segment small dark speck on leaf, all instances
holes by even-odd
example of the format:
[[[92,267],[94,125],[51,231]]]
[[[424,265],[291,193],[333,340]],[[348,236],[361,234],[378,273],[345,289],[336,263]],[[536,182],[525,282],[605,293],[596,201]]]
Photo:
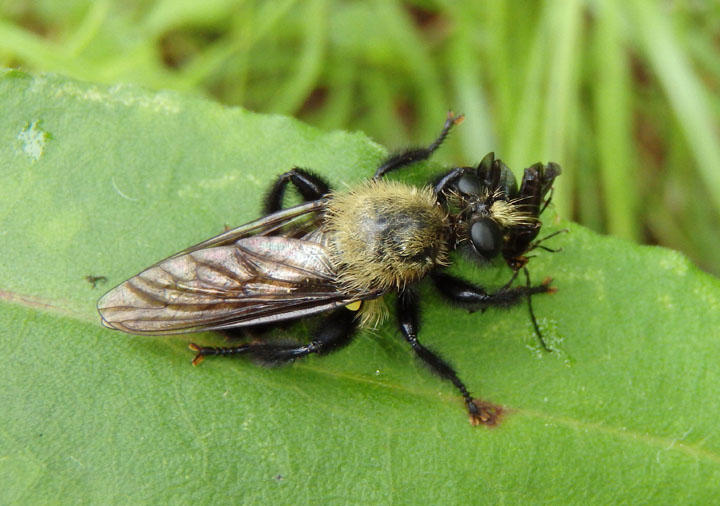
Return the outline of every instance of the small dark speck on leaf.
[[[87,281],[87,282],[91,284],[93,289],[96,288],[97,283],[103,283],[103,284],[107,282],[107,278],[104,276],[98,276],[88,275],[83,278]]]

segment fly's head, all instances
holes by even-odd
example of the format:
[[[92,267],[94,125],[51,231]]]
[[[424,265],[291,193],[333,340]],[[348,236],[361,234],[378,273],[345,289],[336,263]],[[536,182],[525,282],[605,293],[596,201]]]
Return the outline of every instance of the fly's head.
[[[461,175],[443,191],[451,218],[455,247],[468,247],[474,256],[488,262],[501,255],[509,266],[516,272],[527,263],[526,253],[536,246],[535,240],[541,228],[539,216],[549,202],[548,196],[554,180],[560,173],[560,167],[552,162],[546,165],[538,163],[526,168],[519,188],[513,173],[501,160],[495,158],[493,153],[488,153],[477,166],[463,168]]]

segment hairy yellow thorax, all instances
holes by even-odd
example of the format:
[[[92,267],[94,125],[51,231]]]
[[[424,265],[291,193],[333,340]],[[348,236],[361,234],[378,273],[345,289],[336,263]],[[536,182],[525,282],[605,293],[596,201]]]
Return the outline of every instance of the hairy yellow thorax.
[[[396,289],[422,277],[435,266],[446,262],[448,252],[446,226],[446,214],[437,203],[432,190],[427,187],[419,188],[395,182],[370,181],[350,191],[334,195],[329,205],[325,225],[329,237],[328,246],[339,282],[348,293]]]

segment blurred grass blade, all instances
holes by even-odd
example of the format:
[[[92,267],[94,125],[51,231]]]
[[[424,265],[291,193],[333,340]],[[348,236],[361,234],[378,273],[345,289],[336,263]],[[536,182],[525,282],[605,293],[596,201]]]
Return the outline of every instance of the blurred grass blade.
[[[569,128],[571,121],[576,118],[579,95],[578,86],[578,59],[583,41],[579,36],[583,18],[582,3],[578,0],[568,0],[564,2],[547,2],[552,28],[549,32],[547,71],[547,82],[543,104],[543,116],[541,120],[542,149],[538,155],[542,161],[552,160],[566,167],[575,167],[573,156],[576,130]],[[566,170],[557,186],[557,196],[554,200],[560,214],[564,216],[570,216],[572,204],[570,188],[575,188],[575,175],[573,170]]]
[[[627,43],[623,38],[617,5],[618,1],[598,2],[594,22],[594,31],[592,67],[592,77],[594,84],[595,118],[597,155],[605,204],[606,230],[615,235],[636,241],[640,239],[638,228],[637,209],[638,195],[636,162],[633,147],[631,84],[629,73],[629,56],[627,52]],[[597,194],[597,188],[587,188]]]
[[[459,9],[455,21],[457,25],[448,49],[449,66],[448,71],[456,98],[453,102],[453,108],[458,112],[465,113],[464,127],[455,133],[462,140],[463,160],[478,161],[487,153],[497,149],[497,138],[495,133],[493,120],[484,91],[483,84],[486,80],[482,71],[483,65],[477,57],[477,50],[475,38],[476,28],[464,14],[465,9]],[[503,155],[498,153],[499,158]]]
[[[8,54],[27,62],[32,65],[51,71],[69,73],[80,79],[93,79],[93,66],[87,64],[76,55],[67,54],[50,41],[5,20],[0,17],[0,52]]]
[[[394,64],[400,69],[405,69],[412,78],[418,94],[417,103],[421,104],[418,110],[416,135],[422,138],[430,137],[437,131],[437,116],[442,117],[447,111],[450,106],[444,95],[436,65],[431,56],[418,31],[408,18],[408,14],[397,0],[374,0],[371,4],[375,11],[376,18],[398,58]],[[392,79],[397,69],[389,73]]]
[[[294,63],[295,67],[293,75],[282,87],[278,92],[276,101],[271,105],[274,111],[286,114],[293,114],[301,107],[312,91],[323,68],[322,64],[325,57],[328,22],[328,0],[311,0],[304,3],[302,15],[302,44]]]
[[[720,210],[720,126],[713,119],[709,102],[705,89],[686,57],[663,9],[670,9],[669,5],[641,0],[632,0],[628,3],[632,8],[632,23],[651,64],[668,98],[676,117],[682,128],[697,164],[697,170],[711,197],[716,210]]]
[[[505,158],[506,162],[512,167],[518,167],[539,152],[538,135],[542,102],[542,96],[544,69],[547,55],[548,31],[552,9],[551,4],[545,4],[535,26],[529,49],[525,55],[517,55],[526,59],[521,67],[525,69],[520,90],[517,110],[511,135],[507,142],[509,142],[508,153]]]

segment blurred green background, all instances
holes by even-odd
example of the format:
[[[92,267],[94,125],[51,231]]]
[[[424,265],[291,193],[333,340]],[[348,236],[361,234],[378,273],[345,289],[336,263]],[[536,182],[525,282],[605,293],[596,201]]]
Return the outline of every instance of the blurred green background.
[[[720,1],[659,1],[637,0],[492,1],[206,0],[95,0],[0,0],[0,65],[40,72],[55,72],[84,80],[105,83],[134,82],[153,89],[171,89],[210,96],[221,102],[261,112],[289,114],[324,129],[362,130],[389,148],[426,143],[436,135],[448,109],[466,113],[466,120],[436,158],[446,164],[472,164],[492,149],[517,171],[538,160],[557,162],[565,168],[554,198],[559,213],[591,228],[639,242],[660,244],[684,251],[706,270],[720,274],[720,115]]]

